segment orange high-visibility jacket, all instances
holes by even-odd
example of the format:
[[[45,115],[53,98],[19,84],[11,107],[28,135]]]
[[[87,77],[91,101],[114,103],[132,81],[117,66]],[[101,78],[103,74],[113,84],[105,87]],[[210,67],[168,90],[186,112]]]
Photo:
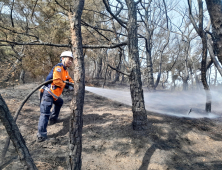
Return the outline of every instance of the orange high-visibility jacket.
[[[48,86],[53,93],[57,96],[59,97],[62,93],[64,88],[65,88],[66,83],[62,82],[64,81],[68,81],[72,83],[74,83],[74,82],[70,76],[69,75],[68,71],[67,71],[65,66],[61,63],[58,64],[53,68],[49,74],[46,79],[46,81],[52,79],[53,79],[53,82],[50,84]],[[55,101],[55,98],[54,99]]]

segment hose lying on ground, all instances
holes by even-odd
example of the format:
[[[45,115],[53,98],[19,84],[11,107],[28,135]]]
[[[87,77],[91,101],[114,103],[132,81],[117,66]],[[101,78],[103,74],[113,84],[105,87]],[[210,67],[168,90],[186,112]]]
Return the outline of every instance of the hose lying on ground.
[[[16,122],[16,121],[21,110],[24,105],[33,93],[39,89],[44,85],[51,83],[53,80],[52,78],[51,80],[49,80],[39,85],[27,95],[27,97],[25,98],[16,112],[13,118],[15,122]],[[8,139],[7,137],[6,142],[2,152],[1,160],[3,160],[7,152],[10,142],[10,138],[8,135]],[[74,84],[70,82],[66,81],[63,82],[66,83],[70,85],[74,86]]]

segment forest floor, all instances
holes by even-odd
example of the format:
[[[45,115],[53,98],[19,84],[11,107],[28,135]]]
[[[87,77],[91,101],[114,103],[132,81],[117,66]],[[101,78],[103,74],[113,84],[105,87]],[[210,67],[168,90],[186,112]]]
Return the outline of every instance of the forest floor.
[[[85,96],[83,119],[82,156],[82,170],[213,170],[222,169],[222,120],[220,117],[216,119],[209,119],[207,118],[197,119],[174,117],[147,111],[149,123],[147,130],[141,131],[133,131],[131,125],[133,118],[131,107],[105,98],[86,91]],[[24,138],[31,154],[39,170],[61,170],[66,169],[66,161],[68,150],[69,132],[69,120],[70,110],[69,105],[72,98],[72,92],[65,92],[62,97],[64,101],[60,114],[61,122],[47,127],[48,137],[55,139],[38,143],[36,137],[38,121],[40,113],[38,96],[36,91],[24,106],[18,119],[17,123]],[[0,93],[6,102],[12,114],[14,114],[22,101],[26,96],[38,83],[33,83],[8,88],[0,89]],[[20,170],[22,167],[12,144],[11,143],[7,154],[0,169],[9,170]],[[4,126],[0,123],[0,154],[1,156],[7,135]]]

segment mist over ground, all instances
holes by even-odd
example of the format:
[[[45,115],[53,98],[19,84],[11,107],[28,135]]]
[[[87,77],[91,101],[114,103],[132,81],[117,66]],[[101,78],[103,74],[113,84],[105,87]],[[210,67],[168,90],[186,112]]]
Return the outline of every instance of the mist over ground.
[[[193,91],[182,91],[178,92],[164,91],[148,92],[144,92],[145,106],[146,110],[162,114],[165,114],[174,116],[194,118],[201,118],[205,117],[210,118],[216,118],[222,116],[222,89],[218,89],[214,90],[211,90],[212,100],[212,113],[206,113],[205,110],[206,96],[204,90]],[[118,89],[118,90],[102,88],[92,87],[86,86],[86,90],[93,93],[107,98],[116,101],[126,104],[131,106],[132,102],[131,101],[130,90],[125,90],[127,89],[122,90]]]

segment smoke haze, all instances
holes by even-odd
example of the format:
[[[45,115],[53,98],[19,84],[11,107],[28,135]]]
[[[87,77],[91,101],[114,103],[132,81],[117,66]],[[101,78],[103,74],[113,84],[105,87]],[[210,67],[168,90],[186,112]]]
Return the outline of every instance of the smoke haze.
[[[204,90],[199,91],[177,92],[170,92],[164,91],[158,92],[144,92],[145,108],[149,111],[156,112],[161,114],[165,114],[174,116],[194,118],[201,118],[205,117],[210,118],[216,118],[222,116],[222,98],[220,90],[216,91],[211,90],[212,100],[212,112],[208,114],[205,111],[206,96]],[[117,90],[101,88],[91,87],[86,86],[86,90],[88,91],[107,98],[112,100],[126,104],[131,106],[132,102],[131,101],[130,90]]]

